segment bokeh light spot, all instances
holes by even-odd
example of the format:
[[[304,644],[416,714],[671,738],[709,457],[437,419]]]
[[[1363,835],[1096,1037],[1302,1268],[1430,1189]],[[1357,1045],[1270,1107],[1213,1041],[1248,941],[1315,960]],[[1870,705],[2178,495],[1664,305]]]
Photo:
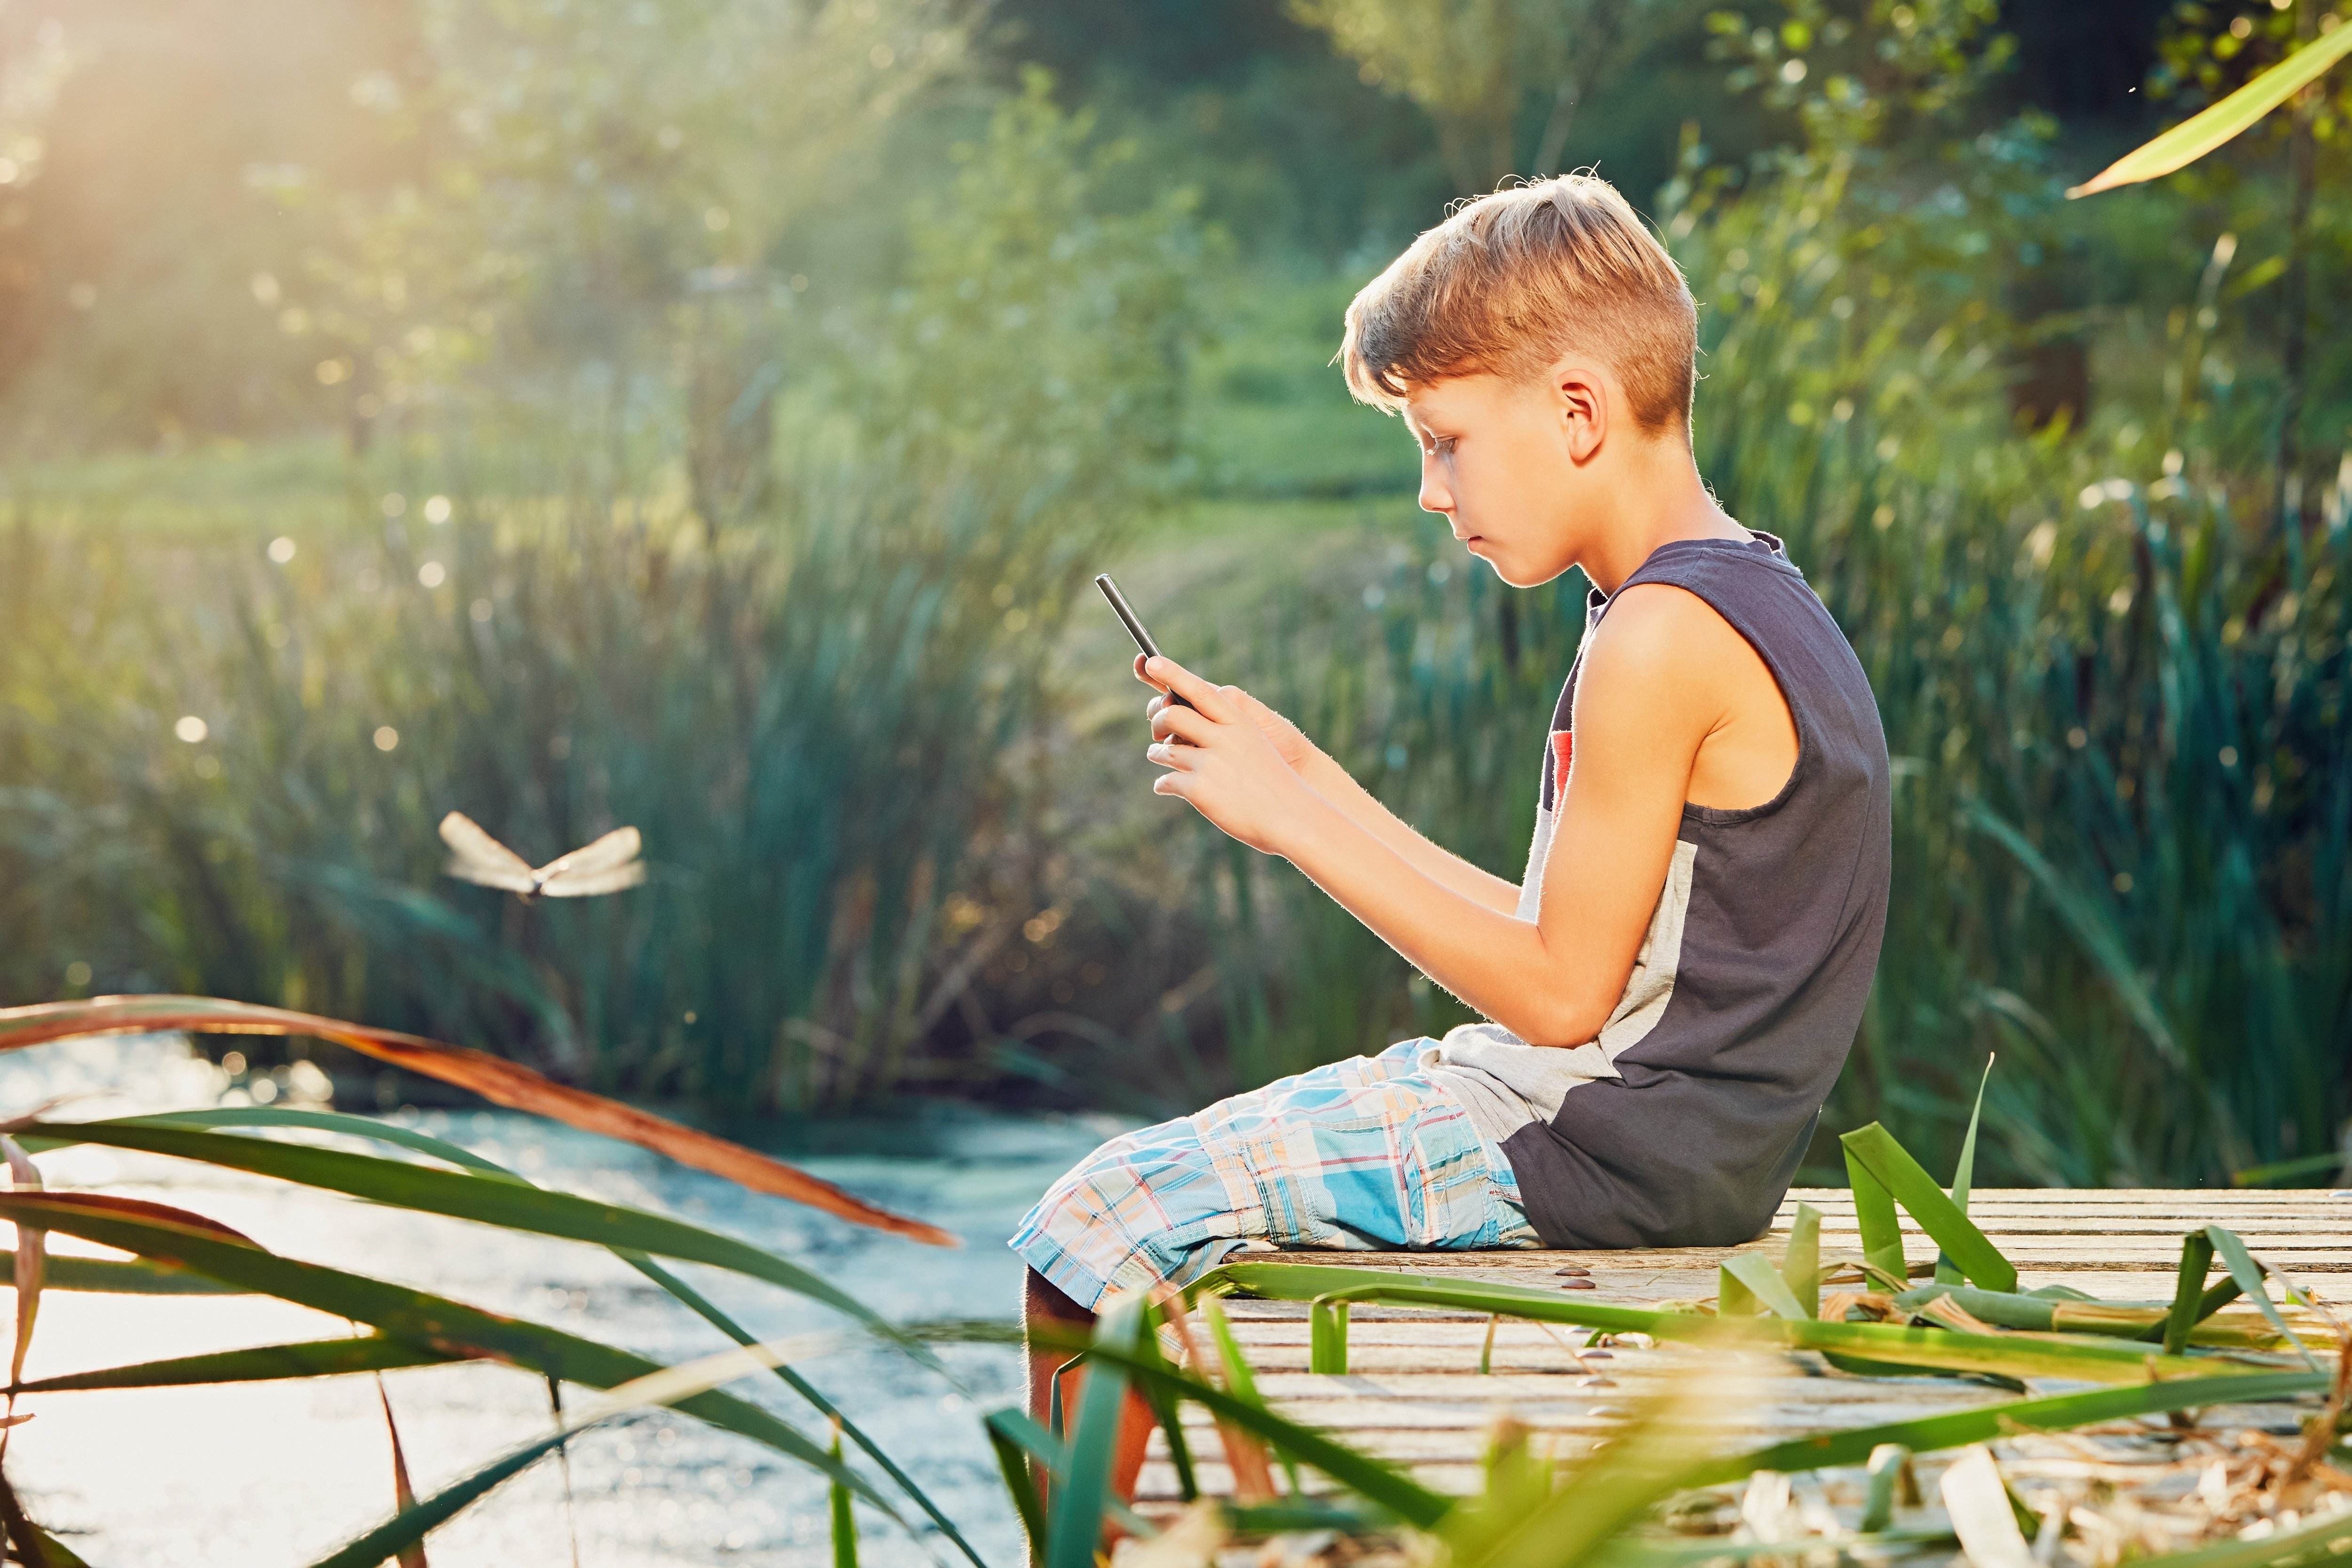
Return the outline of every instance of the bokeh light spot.
[[[424,503],[423,516],[429,524],[441,525],[449,521],[453,511],[452,503],[447,496],[436,495],[430,497]]]
[[[440,587],[446,580],[446,570],[441,562],[429,560],[420,566],[417,576],[420,585],[429,590]]]
[[[397,729],[390,726],[380,726],[373,732],[373,743],[379,751],[389,753],[397,747],[401,740]]]
[[[288,564],[295,558],[298,546],[290,537],[281,536],[273,539],[268,547],[267,552],[270,560],[280,565]]]
[[[202,743],[209,735],[209,727],[205,720],[199,716],[186,715],[178,719],[173,727],[173,734],[182,741],[190,744]]]

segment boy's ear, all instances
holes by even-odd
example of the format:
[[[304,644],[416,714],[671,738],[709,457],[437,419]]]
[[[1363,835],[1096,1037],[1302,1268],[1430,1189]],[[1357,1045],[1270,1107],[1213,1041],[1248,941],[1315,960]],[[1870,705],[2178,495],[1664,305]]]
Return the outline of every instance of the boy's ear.
[[[1610,390],[1605,377],[1597,365],[1571,359],[1555,368],[1551,380],[1572,460],[1580,464],[1589,461],[1601,448],[1607,435],[1612,413]]]

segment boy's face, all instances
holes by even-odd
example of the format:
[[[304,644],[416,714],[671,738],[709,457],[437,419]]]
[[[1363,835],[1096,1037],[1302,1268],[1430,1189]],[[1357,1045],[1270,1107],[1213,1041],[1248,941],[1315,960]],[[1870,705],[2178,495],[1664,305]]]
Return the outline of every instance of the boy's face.
[[[1529,588],[1550,580],[1576,564],[1583,540],[1580,523],[1591,521],[1590,430],[1580,428],[1572,399],[1545,381],[1515,381],[1483,372],[1414,383],[1405,402],[1404,418],[1422,449],[1419,505],[1447,518],[1454,535],[1510,585]]]

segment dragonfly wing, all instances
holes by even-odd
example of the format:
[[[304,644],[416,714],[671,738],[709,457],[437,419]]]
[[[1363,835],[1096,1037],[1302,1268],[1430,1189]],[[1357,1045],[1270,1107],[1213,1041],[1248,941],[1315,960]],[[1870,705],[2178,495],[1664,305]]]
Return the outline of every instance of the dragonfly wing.
[[[542,883],[562,876],[604,872],[635,861],[641,852],[641,836],[635,827],[625,827],[608,833],[588,844],[539,868],[535,874]]]
[[[451,810],[439,824],[439,834],[453,852],[446,873],[452,877],[478,884],[529,894],[539,885],[529,864],[464,814]]]
[[[546,897],[582,897],[615,892],[641,884],[646,878],[646,866],[643,861],[633,861],[626,863],[600,870],[583,871],[569,869],[545,882],[539,890]]]

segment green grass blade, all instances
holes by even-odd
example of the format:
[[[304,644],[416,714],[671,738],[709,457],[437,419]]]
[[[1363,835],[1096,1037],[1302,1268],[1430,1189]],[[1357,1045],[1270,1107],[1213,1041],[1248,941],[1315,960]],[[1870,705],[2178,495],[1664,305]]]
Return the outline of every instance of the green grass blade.
[[[2347,1162],[2342,1153],[2331,1152],[2240,1169],[2231,1173],[2231,1184],[2237,1186],[2254,1186],[2306,1176],[2331,1174],[2341,1170]]]
[[[1199,1492],[1189,1441],[1181,1424],[1180,1403],[1169,1393],[1164,1384],[1148,1382],[1143,1391],[1162,1431],[1171,1466],[1176,1473],[1180,1498],[1187,1503],[1197,1500]],[[1138,1341],[1139,1353],[1143,1358],[1152,1360],[1164,1368],[1168,1365],[1158,1334],[1162,1314],[1155,1307],[1148,1316],[1146,1329]]]
[[[828,1487],[828,1509],[834,1568],[858,1568],[858,1544],[852,1494],[837,1481]],[[841,1438],[836,1431],[830,1451],[837,1464],[842,1458]]]
[[[2167,1354],[2183,1354],[2195,1325],[2240,1293],[2234,1278],[2210,1292],[2205,1288],[2214,1253],[2210,1237],[2201,1229],[2185,1234],[2178,1270],[2175,1300],[2165,1322],[2142,1335],[2143,1339],[2160,1339]]]
[[[697,1400],[711,1397],[721,1385],[778,1364],[793,1349],[826,1343],[823,1336],[809,1336],[802,1341],[738,1349],[673,1367],[653,1366],[650,1372],[613,1387],[605,1399],[557,1424],[553,1431],[509,1451],[430,1498],[399,1510],[394,1517],[317,1562],[311,1568],[373,1568],[415,1548],[434,1529],[586,1429],[651,1406],[685,1409]],[[828,1456],[818,1450],[836,1481],[854,1480],[841,1465],[836,1452]]]
[[[1207,1321],[1226,1381],[1234,1396],[1261,1409],[1267,1407],[1255,1385],[1253,1371],[1215,1295],[1202,1293],[1196,1301],[1203,1318]],[[1298,1497],[1302,1490],[1297,1465],[1287,1453],[1278,1454],[1291,1497]]]
[[[1129,1381],[1128,1366],[1139,1358],[1138,1341],[1147,1330],[1145,1297],[1132,1292],[1119,1295],[1101,1310],[1094,1330],[1093,1347],[1098,1354],[1088,1363],[1070,1444],[1071,1458],[1066,1478],[1055,1493],[1045,1568],[1093,1568],[1101,1540],[1106,1505],[1109,1500]],[[1120,1353],[1125,1361],[1109,1360],[1109,1353]]]
[[[1780,1273],[1790,1294],[1803,1310],[1803,1316],[1818,1318],[1820,1309],[1820,1243],[1821,1214],[1811,1204],[1800,1202]]]
[[[2194,162],[2243,132],[2340,60],[2352,47],[2352,37],[2340,26],[2304,45],[2222,99],[2117,160],[2089,181],[2067,191],[2072,199],[2160,177]]]
[[[1723,1274],[1738,1280],[1758,1302],[1782,1319],[1811,1319],[1815,1314],[1806,1311],[1786,1281],[1763,1253],[1748,1252],[1736,1255],[1722,1266]]]
[[[920,1486],[876,1441],[788,1364],[778,1364],[771,1371],[838,1427],[842,1432],[887,1474],[893,1482],[977,1568],[986,1568],[983,1562],[955,1524]],[[739,1344],[747,1347],[759,1343],[755,1337],[685,1281],[647,1256],[619,1249],[616,1255]]]
[[[154,1295],[212,1295],[245,1293],[216,1281],[139,1260],[103,1260],[68,1255],[48,1256],[44,1288],[97,1293]],[[0,1288],[13,1289],[14,1251],[0,1249]]]
[[[1892,1194],[1850,1146],[1843,1151],[1864,1260],[1868,1266],[1894,1281],[1906,1280],[1907,1272],[1900,1220]]]
[[[1030,1470],[1028,1456],[1024,1447],[1000,1428],[999,1417],[1015,1415],[1027,1421],[1025,1412],[1008,1411],[993,1413],[984,1419],[983,1426],[997,1458],[1002,1476],[1024,1527],[1033,1558],[1041,1557],[1045,1538],[1043,1506]]]
[[[2132,1343],[2104,1336],[2054,1337],[1972,1334],[1945,1330],[1769,1318],[1736,1320],[1583,1300],[1528,1287],[1311,1264],[1239,1263],[1213,1270],[1196,1287],[1232,1286],[1267,1299],[1299,1301],[1345,1291],[1352,1300],[1510,1316],[1619,1332],[1643,1332],[1661,1338],[1758,1347],[1785,1345],[1839,1354],[1859,1361],[2010,1377],[2059,1376],[2095,1382],[2139,1382],[2150,1376],[2206,1376],[2234,1364],[2252,1373],[2273,1368],[2275,1361],[2249,1355],[2229,1360],[2152,1355]]]
[[[1891,1525],[1905,1469],[1910,1461],[1911,1450],[1901,1443],[1876,1444],[1871,1451],[1864,1508],[1857,1529],[1864,1534],[1886,1531]]]
[[[377,1334],[275,1344],[237,1351],[165,1359],[29,1381],[5,1391],[18,1394],[178,1386],[255,1382],[382,1371],[469,1360],[462,1352],[433,1348]]]
[[[1899,1444],[1914,1452],[1928,1452],[1997,1439],[2014,1429],[2064,1430],[2091,1424],[2178,1410],[2290,1399],[2326,1390],[2328,1380],[2325,1373],[2284,1372],[2187,1378],[1981,1406],[1973,1409],[1799,1437],[1710,1462],[1690,1485],[1708,1485],[1735,1480],[1759,1470],[1794,1471],[1866,1463],[1880,1444]]]
[[[1760,1305],[1742,1278],[1727,1265],[1718,1268],[1717,1316],[1726,1320],[1754,1316],[1760,1309]]]
[[[1948,1195],[1962,1214],[1966,1215],[1972,1188],[1975,1155],[1984,1098],[1995,1058],[1989,1054],[1975,1100]],[[1939,1251],[1934,1278],[1938,1283],[1958,1284],[1964,1282],[1959,1268],[1948,1255]]]
[[[120,1119],[111,1125],[292,1128],[326,1132],[401,1146],[484,1175],[527,1186],[536,1186],[521,1176],[461,1145],[393,1124],[337,1113],[276,1107],[231,1107],[149,1117]],[[791,1365],[781,1363],[771,1369],[777,1377],[839,1427],[847,1438],[868,1455],[977,1568],[984,1568],[981,1558],[950,1519],[882,1448]],[[701,1293],[640,1250],[614,1247],[614,1254],[737,1343],[747,1348],[760,1342]]]
[[[2219,1225],[2208,1226],[2207,1233],[2218,1260],[2221,1261],[2239,1288],[2257,1306],[2274,1329],[2292,1344],[2306,1364],[2316,1369],[2319,1363],[2284,1319],[2270,1298],[2263,1280],[2268,1270],[2252,1258],[2235,1232]]]
[[[1892,1200],[1911,1215],[1970,1282],[2000,1291],[2015,1291],[2017,1281],[2016,1269],[1880,1123],[1874,1123],[1840,1137],[1848,1154],[1883,1185]]]
[[[399,1285],[286,1258],[196,1228],[74,1204],[70,1195],[0,1194],[0,1220],[29,1219],[48,1228],[126,1251],[160,1259],[265,1294],[372,1326],[393,1338],[451,1345],[571,1382],[608,1389],[664,1370],[653,1361],[561,1331],[481,1310]],[[835,1466],[821,1447],[782,1419],[745,1401],[712,1391],[680,1401],[676,1407],[712,1426],[751,1438],[826,1475],[851,1483],[866,1500],[897,1517],[890,1505],[863,1479]]]
[[[480,1172],[452,1172],[339,1150],[152,1123],[148,1125],[35,1124],[25,1131],[47,1140],[81,1142],[184,1158],[329,1190],[383,1204],[612,1248],[625,1247],[730,1270],[809,1297],[850,1315],[937,1371],[935,1353],[814,1272],[736,1239],[646,1211],[554,1192]]]
[[[1309,1303],[1309,1370],[1312,1375],[1343,1375],[1347,1373],[1349,1314],[1347,1301],[1318,1298]]]

